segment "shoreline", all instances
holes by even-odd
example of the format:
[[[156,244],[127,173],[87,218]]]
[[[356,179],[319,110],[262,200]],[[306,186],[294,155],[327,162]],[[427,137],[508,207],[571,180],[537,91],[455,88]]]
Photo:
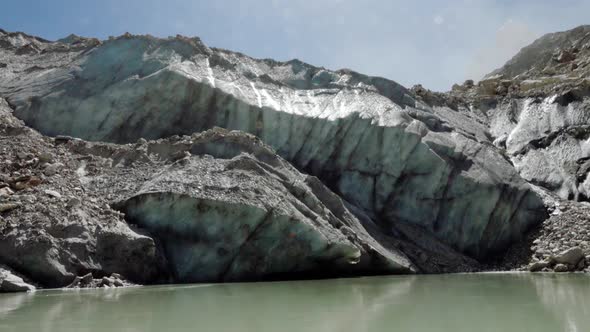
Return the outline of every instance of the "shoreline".
[[[537,275],[548,276],[570,276],[574,275],[579,276],[590,277],[590,273],[583,271],[565,272],[541,272],[519,271],[480,271],[476,272],[464,272],[438,273],[403,275],[398,274],[386,275],[341,276],[341,277],[310,279],[290,279],[266,281],[244,281],[213,283],[181,283],[147,284],[143,285],[137,284],[132,284],[124,286],[110,287],[92,287],[70,288],[66,287],[48,288],[38,288],[28,291],[0,293],[0,297],[3,294],[15,294],[45,292],[79,292],[105,290],[103,291],[148,288],[191,288],[210,287],[224,285],[249,285],[258,284],[277,283],[329,281],[338,281],[354,279],[389,278],[414,278],[442,276],[466,276],[489,275],[508,275],[531,276]]]

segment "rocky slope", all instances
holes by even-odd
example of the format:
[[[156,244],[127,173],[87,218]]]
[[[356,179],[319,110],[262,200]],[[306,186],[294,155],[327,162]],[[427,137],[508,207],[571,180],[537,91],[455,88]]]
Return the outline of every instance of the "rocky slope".
[[[583,204],[574,202],[589,198],[588,102],[589,27],[582,28],[543,37],[476,85],[471,80],[447,93],[435,93],[418,86],[408,90],[394,82],[345,70],[331,71],[296,61],[256,60],[241,54],[207,47],[197,38],[178,37],[165,39],[127,35],[103,41],[75,36],[52,42],[21,33],[0,32],[0,98],[2,115],[0,139],[8,143],[0,147],[0,218],[0,262],[18,283],[17,274],[41,286],[63,286],[90,272],[88,285],[114,274],[136,283],[254,280],[337,275],[468,271],[486,268],[523,268],[530,263],[558,270],[584,270],[588,246]],[[499,265],[482,266],[475,259],[493,261],[513,243],[517,243]],[[569,230],[555,238],[553,230],[569,227],[576,227],[575,239],[567,240]],[[558,263],[572,248],[579,262]]]
[[[546,203],[553,215],[528,237],[526,242],[518,245],[524,248],[513,249],[509,254],[511,263],[521,267],[530,261],[532,270],[556,266],[553,256],[572,248],[580,248],[587,256],[590,252],[587,215],[590,185],[588,174],[590,167],[590,49],[590,26],[582,26],[571,30],[546,35],[523,49],[505,65],[487,76],[476,85],[472,80],[453,87],[452,91],[446,94],[434,93],[419,87],[412,89],[425,100],[430,100],[437,104],[484,113],[486,123],[495,145],[503,150],[521,176],[530,183],[548,190],[551,194],[544,194]],[[519,252],[520,259],[514,259],[515,252]]]
[[[589,167],[588,160],[590,156],[589,144],[590,106],[590,26],[582,26],[572,30],[546,35],[523,49],[503,67],[493,72],[476,85],[470,81],[461,86],[456,85],[447,96],[452,100],[460,100],[465,106],[485,113],[489,130],[495,145],[504,149],[521,176],[529,182],[549,189],[564,199],[586,201],[590,195],[590,182],[586,181]]]
[[[0,261],[34,281],[46,287],[66,286],[78,275],[90,272],[102,276],[118,272],[137,282],[147,282],[160,277],[165,263],[153,239],[126,223],[119,212],[109,207],[106,198],[99,193],[86,190],[84,186],[84,169],[79,167],[87,162],[80,156],[74,156],[62,146],[57,146],[49,139],[24,126],[22,122],[13,117],[5,101],[0,99],[0,221]]]

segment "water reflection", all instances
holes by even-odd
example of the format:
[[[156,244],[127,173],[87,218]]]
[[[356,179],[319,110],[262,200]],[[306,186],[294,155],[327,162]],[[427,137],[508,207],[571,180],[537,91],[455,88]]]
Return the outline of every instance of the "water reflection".
[[[12,311],[16,310],[23,306],[33,295],[32,293],[11,293],[0,296],[0,318],[2,318]]]
[[[461,275],[365,278],[315,281],[135,288],[86,291],[44,291],[31,294],[0,295],[0,331],[18,332],[37,331],[57,332],[68,331],[213,331],[217,332],[312,331],[324,332],[335,331],[418,331],[422,332],[439,331],[520,331],[587,331],[582,328],[590,326],[588,315],[590,303],[589,277],[583,276],[523,275]]]
[[[560,331],[573,332],[584,332],[590,330],[590,278],[582,276],[577,278],[564,278],[549,274],[531,278],[535,285],[540,299],[543,304],[562,324]]]

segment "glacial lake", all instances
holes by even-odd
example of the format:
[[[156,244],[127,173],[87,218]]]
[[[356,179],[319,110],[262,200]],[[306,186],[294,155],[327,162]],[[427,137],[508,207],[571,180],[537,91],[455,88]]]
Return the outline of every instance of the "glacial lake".
[[[586,275],[518,274],[458,274],[452,275],[375,277],[310,281],[163,286],[116,289],[65,291],[52,290],[30,293],[0,294],[0,332],[80,332],[103,331],[164,332],[187,331],[236,332],[279,332],[302,331],[323,332],[410,331],[497,332],[530,332],[590,331],[590,277]]]

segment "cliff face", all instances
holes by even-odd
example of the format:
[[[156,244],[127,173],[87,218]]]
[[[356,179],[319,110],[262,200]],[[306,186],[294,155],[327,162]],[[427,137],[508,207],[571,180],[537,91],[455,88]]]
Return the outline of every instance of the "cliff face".
[[[475,262],[455,251],[480,259],[504,250],[547,217],[547,206],[553,211],[556,198],[585,200],[590,194],[588,136],[588,69],[590,46],[588,26],[543,37],[479,83],[456,85],[448,94],[434,93],[417,86],[410,90],[388,80],[344,70],[331,71],[294,60],[287,62],[253,59],[242,54],[207,47],[197,38],[178,37],[165,39],[127,35],[105,41],[71,36],[55,43],[20,33],[0,32],[0,96],[7,100],[6,110],[46,136],[68,135],[99,143],[69,140],[67,154],[98,156],[111,161],[94,178],[85,176],[83,189],[95,192],[154,237],[154,277],[171,276],[179,281],[259,280],[273,275],[398,273],[456,271],[476,266]],[[7,265],[25,273],[26,264]],[[70,268],[72,275],[91,269]],[[95,269],[102,274],[111,273],[100,265]]]
[[[152,141],[140,139],[137,143],[123,145],[85,141],[68,137],[49,138],[27,127],[15,117],[5,101],[0,99],[0,142],[6,142],[0,150],[0,260],[0,291],[17,291],[35,288],[23,280],[45,287],[108,285],[122,285],[121,279],[136,283],[211,282],[429,272],[468,271],[477,267],[477,263],[436,240],[409,227],[398,227],[395,232],[380,227],[364,212],[345,202],[313,176],[302,174],[257,138],[246,133],[218,128],[188,136],[178,136]]]
[[[2,71],[1,93],[15,109],[15,114],[29,125],[47,135],[66,134],[86,139],[124,143],[143,138],[151,139],[206,130],[215,126],[252,133],[274,148],[278,154],[302,170],[318,177],[349,202],[360,208],[387,228],[399,223],[418,226],[461,251],[477,257],[505,248],[507,244],[519,238],[524,231],[544,218],[545,212],[542,202],[497,148],[493,146],[481,113],[436,107],[416,100],[411,92],[394,82],[346,71],[333,72],[296,61],[282,63],[269,60],[256,60],[240,54],[206,47],[199,40],[180,37],[165,39],[127,35],[101,43],[88,39],[72,38],[60,42],[35,44],[38,50],[18,44],[3,48],[1,61],[8,64]]]

